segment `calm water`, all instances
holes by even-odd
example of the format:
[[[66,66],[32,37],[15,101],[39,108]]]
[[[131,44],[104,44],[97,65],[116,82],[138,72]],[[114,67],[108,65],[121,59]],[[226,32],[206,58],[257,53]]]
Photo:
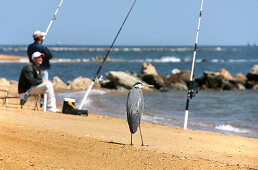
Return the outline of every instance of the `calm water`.
[[[188,127],[192,129],[197,129],[237,135],[258,138],[258,115],[257,111],[258,91],[252,90],[246,90],[242,91],[200,91],[198,95],[190,103],[189,123]],[[176,68],[183,70],[191,68],[191,60],[193,51],[192,47],[175,46],[169,47],[127,47],[121,46],[114,49],[110,55],[112,61],[105,63],[101,72],[103,75],[108,71],[128,71],[140,73],[142,62],[151,62],[156,68],[158,72],[164,75],[169,75],[172,69]],[[258,64],[258,47],[246,47],[242,46],[222,47],[212,46],[210,47],[200,47],[197,53],[197,59],[195,76],[202,76],[203,71],[214,71],[223,68],[227,69],[233,75],[239,72],[246,75],[253,65]],[[52,68],[50,72],[50,78],[56,75],[66,82],[80,76],[92,78],[95,74],[100,63],[98,62],[91,62],[89,58],[94,58],[98,56],[105,56],[107,49],[103,46],[75,46],[55,47],[50,47],[55,57],[52,61]],[[178,127],[183,127],[184,112],[186,99],[186,91],[174,91],[166,92],[144,93],[146,109],[143,120],[155,123]],[[94,90],[84,107],[91,111],[100,112],[104,114],[121,117],[125,117],[125,107],[127,92],[99,91]],[[17,62],[15,63],[5,62],[0,63],[0,77],[4,77],[8,79],[18,80],[21,68],[26,64],[26,61]],[[0,54],[26,56],[26,46],[0,46]],[[75,93],[68,92],[57,94],[57,98],[58,102],[62,103],[64,97],[71,97],[76,99],[76,104],[79,104],[84,92],[77,92]]]

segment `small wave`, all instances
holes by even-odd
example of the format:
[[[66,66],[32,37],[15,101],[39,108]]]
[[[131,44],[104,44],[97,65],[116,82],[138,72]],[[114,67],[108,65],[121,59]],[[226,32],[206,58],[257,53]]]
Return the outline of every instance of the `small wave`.
[[[207,62],[218,63],[230,62],[231,63],[239,63],[252,62],[250,63],[254,62],[258,62],[258,59],[216,59],[204,60],[203,58],[203,62]]]
[[[156,62],[165,63],[169,62],[176,63],[184,61],[185,60],[172,56],[167,56],[163,57],[159,59],[145,59],[145,62]]]
[[[219,125],[215,126],[215,129],[226,131],[229,131],[239,133],[249,133],[250,131],[250,130],[238,128],[228,124],[222,124],[224,125]]]
[[[258,59],[230,59],[226,61],[230,62],[234,62],[233,63],[237,62],[241,62],[239,63],[244,62],[258,62]]]
[[[51,63],[78,63],[85,62],[83,63],[88,62],[90,62],[90,59],[78,59],[80,58],[76,59],[72,59],[66,58],[68,59],[62,58],[58,58],[60,59],[53,59],[52,58]]]
[[[148,122],[157,124],[168,125],[173,125],[170,123],[168,123],[168,119],[164,118],[166,117],[154,116],[144,114],[142,117],[142,120]]]
[[[106,90],[92,89],[91,91],[91,95],[102,95],[107,93],[107,90]]]
[[[221,61],[218,59],[213,59],[210,61],[216,63],[219,62]]]

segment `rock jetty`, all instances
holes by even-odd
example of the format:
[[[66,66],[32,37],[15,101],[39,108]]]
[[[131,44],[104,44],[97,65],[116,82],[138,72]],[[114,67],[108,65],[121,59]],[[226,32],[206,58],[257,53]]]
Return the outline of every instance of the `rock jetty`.
[[[106,73],[106,79],[100,82],[95,82],[94,88],[121,89],[130,89],[135,82],[141,82],[145,84],[152,84],[156,89],[161,91],[178,90],[187,90],[189,87],[190,71],[188,70],[181,71],[175,68],[172,70],[170,75],[166,76],[159,74],[154,66],[150,63],[143,63],[140,69],[140,75],[134,72],[110,71]],[[234,77],[227,70],[223,68],[215,71],[204,71],[203,76],[195,78],[193,82],[194,87],[198,89],[207,90],[242,90],[249,89],[258,90],[258,65],[254,65],[247,74],[246,76],[238,72]],[[54,86],[55,91],[71,90],[74,91],[86,90],[89,86],[91,82],[91,79],[82,77],[78,77],[73,80],[66,83],[62,81],[59,77],[55,76],[52,81]],[[0,86],[7,86],[13,84],[18,84],[18,82],[14,80],[8,80],[4,78],[0,78]]]

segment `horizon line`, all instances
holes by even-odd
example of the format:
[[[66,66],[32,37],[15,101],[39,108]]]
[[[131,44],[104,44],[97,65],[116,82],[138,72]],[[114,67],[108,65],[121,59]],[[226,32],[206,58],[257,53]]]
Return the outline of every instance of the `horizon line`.
[[[130,45],[132,44],[128,45],[118,44],[120,45],[113,45],[119,47],[123,46],[132,47],[138,46],[142,47],[140,46],[155,47],[159,46],[162,47],[171,47],[169,46],[178,47],[183,47],[181,46],[185,47],[187,46],[188,47],[195,46],[193,45]],[[103,44],[90,44],[92,45],[86,44],[43,44],[46,46],[109,46],[110,44],[107,45]],[[251,44],[244,44],[246,45],[241,44],[223,45],[198,45],[199,47],[201,46],[205,47],[206,46],[217,46],[215,47],[224,46],[252,46],[250,47],[254,46],[258,46],[258,43],[255,43]],[[0,44],[0,46],[27,46],[30,44]]]

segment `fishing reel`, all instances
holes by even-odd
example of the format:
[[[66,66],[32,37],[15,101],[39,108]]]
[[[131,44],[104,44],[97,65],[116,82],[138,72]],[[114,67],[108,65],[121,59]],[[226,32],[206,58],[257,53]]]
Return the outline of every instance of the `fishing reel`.
[[[101,83],[104,79],[102,75],[98,78],[97,76],[96,78],[96,80],[100,85]]]
[[[197,93],[198,95],[198,90],[194,90],[192,89],[188,91],[188,95],[190,98],[191,99],[196,96]]]
[[[190,97],[190,99],[191,99],[196,96],[197,93],[198,95],[198,89],[199,89],[197,84],[195,82],[191,81],[190,80],[189,85],[188,97]]]

